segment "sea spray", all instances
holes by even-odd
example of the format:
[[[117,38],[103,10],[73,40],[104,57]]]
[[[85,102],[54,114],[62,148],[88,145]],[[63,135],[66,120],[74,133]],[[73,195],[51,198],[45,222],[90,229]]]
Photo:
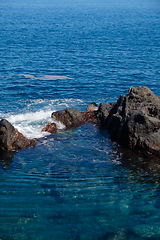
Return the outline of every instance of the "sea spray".
[[[41,138],[50,135],[50,133],[46,132],[41,132],[42,128],[48,123],[52,122],[56,123],[59,130],[63,129],[66,127],[59,121],[57,121],[51,117],[52,112],[67,108],[82,108],[84,104],[84,101],[80,99],[55,99],[51,100],[45,99],[39,99],[35,100],[30,100],[17,102],[17,105],[20,104],[23,106],[21,110],[18,108],[14,112],[11,105],[11,110],[8,106],[8,110],[5,114],[3,111],[0,111],[0,119],[7,119],[12,125],[18,129],[18,131],[22,133],[25,137],[29,139],[34,138]]]
[[[41,129],[49,122],[53,122],[57,124],[59,130],[65,128],[65,127],[62,123],[51,118],[51,111],[47,111],[41,110],[40,111],[24,113],[20,114],[12,115],[7,118],[7,120],[17,128],[25,137],[29,139],[32,138],[41,138],[46,136],[50,134],[51,133],[45,132],[41,132]]]

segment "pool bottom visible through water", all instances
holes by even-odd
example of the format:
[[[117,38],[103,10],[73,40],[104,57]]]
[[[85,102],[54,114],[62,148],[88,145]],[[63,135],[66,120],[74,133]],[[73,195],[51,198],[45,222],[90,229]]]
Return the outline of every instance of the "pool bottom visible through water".
[[[44,134],[41,130],[48,122],[52,122],[51,116],[52,112],[68,108],[73,108],[83,112],[92,101],[98,104],[116,102],[120,95],[126,95],[130,87],[146,86],[160,97],[160,73],[159,69],[160,49],[159,43],[160,29],[160,13],[159,0],[120,0],[76,0],[33,0],[0,0],[0,106],[0,119],[6,119],[29,139],[37,138],[38,142],[36,146],[5,154],[0,153],[0,239],[5,240],[126,240],[160,240],[160,204],[159,159],[153,156],[144,156],[138,153],[122,148],[110,140],[109,133],[105,130],[88,123],[67,132],[60,123],[58,132],[52,135]]]
[[[160,235],[159,224],[160,206],[159,181],[156,160],[150,167],[148,160],[137,154],[120,148],[110,140],[108,132],[89,123],[70,131],[66,131],[62,130],[55,134],[39,139],[37,146],[31,148],[27,148],[15,153],[11,160],[8,155],[1,158],[1,167],[0,184],[1,196],[0,217],[1,221],[0,230],[0,238],[3,239],[67,239],[93,239],[97,240],[104,239],[158,239]]]

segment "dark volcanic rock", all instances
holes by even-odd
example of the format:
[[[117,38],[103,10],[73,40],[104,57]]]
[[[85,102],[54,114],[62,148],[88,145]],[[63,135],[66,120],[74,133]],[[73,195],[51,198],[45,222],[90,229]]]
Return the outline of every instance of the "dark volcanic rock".
[[[88,122],[86,121],[91,122],[93,123],[95,119],[96,115],[94,111],[83,111],[82,114],[82,116],[84,120],[84,122]]]
[[[24,136],[23,134],[22,134],[15,128],[5,119],[2,119],[0,122],[0,150],[7,151],[7,150],[9,151],[21,149],[29,146],[33,146],[36,145],[37,141],[35,139],[31,140],[27,140]]]
[[[116,103],[114,102],[109,104],[105,103],[102,103],[100,104],[97,112],[96,113],[97,124],[103,127],[107,126],[106,125],[107,118],[109,115],[110,111],[114,106]]]
[[[87,110],[82,112],[78,111],[79,110],[69,108],[55,112],[52,113],[52,118],[55,118],[53,119],[58,120],[64,124],[67,128],[71,128],[79,126],[85,123],[86,122],[90,122],[97,125],[101,126],[105,126],[106,120],[109,114],[110,110],[116,103],[112,103],[108,104],[106,103],[102,103],[98,106],[96,103],[92,103],[87,106]],[[48,131],[48,125],[47,123],[46,128],[43,128],[42,131]]]
[[[89,122],[97,124],[98,122],[96,117],[98,109],[98,105],[97,104],[93,102],[94,103],[92,103],[87,106],[87,110],[82,112],[82,115],[84,122]]]
[[[130,87],[128,94],[124,96],[120,96],[115,106],[111,110],[108,117],[107,116],[106,126],[110,133],[111,139],[117,141],[122,145],[129,148],[134,149],[138,149],[147,151],[153,153],[160,154],[160,98],[155,95],[151,90],[146,87]]]
[[[155,95],[151,90],[146,87],[131,87],[127,95],[122,95],[118,98],[117,103],[102,103],[98,106],[96,103],[92,103],[88,106],[86,111],[80,112],[78,110],[69,108],[57,112],[51,113],[53,118],[60,121],[68,128],[76,127],[88,121],[100,126],[109,130],[111,139],[118,142],[123,146],[127,147],[131,149],[136,149],[144,151],[144,152],[153,153],[160,155],[160,98]],[[45,129],[50,132],[50,125],[47,125]]]
[[[48,123],[47,122],[46,127],[45,127],[40,131],[45,131],[51,133],[55,133],[57,130],[57,125],[54,123]]]
[[[108,117],[110,110],[116,103],[111,103],[109,104],[105,103],[101,103],[99,106],[95,103],[91,103],[89,106],[88,104],[87,111],[82,112],[85,123],[86,121],[91,122],[96,125],[105,127],[107,117]]]
[[[53,118],[60,121],[68,128],[76,127],[84,123],[84,119],[82,113],[79,111],[75,109],[68,108],[66,109],[55,112],[52,113],[52,118]]]

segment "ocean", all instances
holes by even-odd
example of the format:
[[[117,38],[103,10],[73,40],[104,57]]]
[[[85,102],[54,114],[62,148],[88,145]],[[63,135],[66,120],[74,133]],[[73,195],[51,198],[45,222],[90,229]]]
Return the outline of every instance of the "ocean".
[[[136,152],[124,149],[110,139],[108,131],[89,123],[71,130],[66,131],[62,123],[58,122],[58,133],[52,134],[40,132],[47,122],[52,122],[51,116],[52,112],[69,107],[84,111],[90,102],[103,103],[116,102],[119,96],[127,93],[131,86],[148,86],[156,95],[160,96],[160,0],[154,0],[91,0],[25,0],[0,0],[0,119],[7,119],[22,133],[28,138],[35,138],[39,141],[35,147],[29,147],[19,151],[6,154],[0,154],[0,239],[5,240],[126,240],[160,240],[160,204],[159,157],[145,157]]]

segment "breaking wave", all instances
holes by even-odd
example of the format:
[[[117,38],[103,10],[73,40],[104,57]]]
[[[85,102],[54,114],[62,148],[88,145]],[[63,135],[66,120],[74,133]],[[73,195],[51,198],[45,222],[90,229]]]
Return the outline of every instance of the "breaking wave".
[[[63,129],[66,127],[59,121],[55,121],[55,120],[51,118],[51,111],[47,111],[41,110],[41,111],[25,113],[23,114],[12,115],[6,119],[15,127],[27,138],[29,139],[32,138],[41,138],[46,136],[50,134],[46,132],[41,132],[41,129],[49,122],[54,122],[57,124],[58,128],[59,129]]]
[[[83,105],[83,101],[80,99],[64,99],[44,100],[40,99],[39,101],[38,99],[33,101],[33,100],[22,103],[22,100],[21,103],[21,107],[23,103],[23,107],[20,112],[18,108],[18,112],[13,112],[12,110],[6,113],[5,113],[1,111],[0,114],[0,119],[7,119],[14,127],[18,129],[18,131],[22,133],[25,137],[29,139],[34,138],[41,138],[50,135],[50,133],[46,132],[41,132],[41,130],[47,123],[52,122],[56,123],[58,127],[59,130],[63,129],[66,127],[59,121],[57,121],[52,118],[51,117],[52,112],[56,111],[70,107],[73,108],[77,108],[77,106],[82,105]],[[18,106],[18,101],[17,104]]]

